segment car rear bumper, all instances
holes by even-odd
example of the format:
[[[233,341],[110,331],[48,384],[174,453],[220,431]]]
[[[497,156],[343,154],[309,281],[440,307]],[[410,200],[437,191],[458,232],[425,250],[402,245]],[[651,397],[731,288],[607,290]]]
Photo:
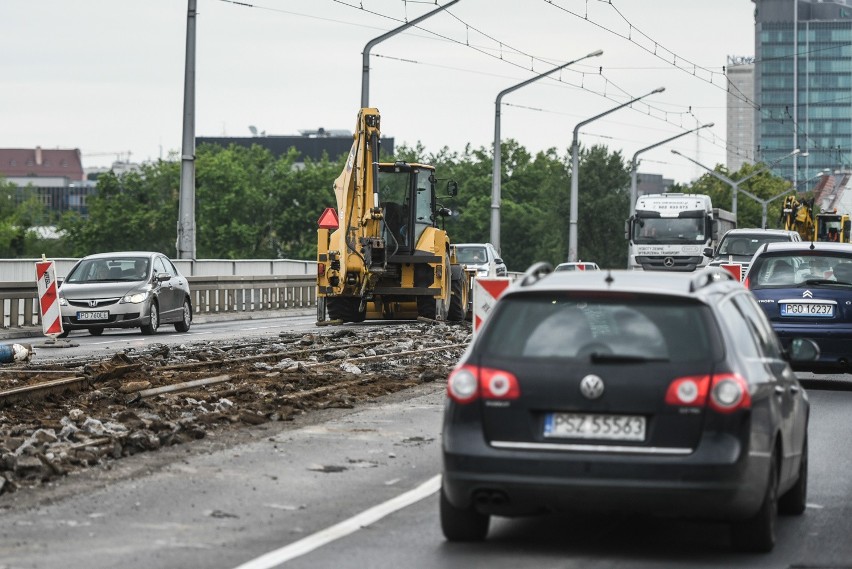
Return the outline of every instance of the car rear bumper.
[[[852,370],[852,326],[835,327],[819,326],[779,326],[773,322],[773,327],[784,348],[789,349],[793,338],[808,338],[817,343],[820,349],[820,355],[817,361],[799,364],[795,363],[791,364],[796,371],[823,371],[827,372]]]
[[[705,435],[696,449],[685,455],[640,455],[623,452],[617,453],[496,449],[480,442],[479,449],[449,449],[445,437],[443,487],[448,500],[457,507],[475,506],[479,511],[496,515],[513,516],[550,512],[643,513],[656,515],[726,520],[744,519],[758,510],[765,492],[770,458],[768,453],[745,452],[737,439],[729,435]]]

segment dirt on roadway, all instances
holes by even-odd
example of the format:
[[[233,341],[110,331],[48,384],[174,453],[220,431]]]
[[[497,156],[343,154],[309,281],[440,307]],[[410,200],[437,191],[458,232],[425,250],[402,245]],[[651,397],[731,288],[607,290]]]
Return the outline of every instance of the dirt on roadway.
[[[157,344],[143,350],[127,350],[103,361],[45,360],[36,355],[30,362],[0,366],[0,494],[31,492],[68,474],[86,469],[109,469],[124,457],[177,445],[191,445],[213,432],[221,433],[275,421],[289,421],[321,409],[348,408],[425,383],[444,380],[471,339],[471,324],[414,322],[402,324],[385,323],[331,327],[306,334],[283,333],[276,339],[188,343],[172,348]]]

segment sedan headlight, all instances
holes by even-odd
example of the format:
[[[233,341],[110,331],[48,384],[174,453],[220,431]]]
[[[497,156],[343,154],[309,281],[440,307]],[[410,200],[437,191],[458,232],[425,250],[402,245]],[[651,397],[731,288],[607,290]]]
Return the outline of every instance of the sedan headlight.
[[[141,303],[148,299],[149,293],[147,290],[142,292],[136,292],[128,294],[123,297],[120,302],[123,303]]]

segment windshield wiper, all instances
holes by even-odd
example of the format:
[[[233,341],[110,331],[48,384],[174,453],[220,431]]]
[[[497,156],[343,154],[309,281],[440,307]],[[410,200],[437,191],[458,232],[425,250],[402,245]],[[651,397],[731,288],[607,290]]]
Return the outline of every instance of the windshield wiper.
[[[669,358],[657,357],[650,357],[638,355],[631,355],[609,354],[595,352],[590,355],[591,362],[596,363],[634,363],[657,362],[670,362]]]
[[[814,285],[821,285],[825,284],[829,285],[840,284],[849,284],[851,283],[846,283],[842,281],[838,281],[827,279],[807,279],[803,284]]]

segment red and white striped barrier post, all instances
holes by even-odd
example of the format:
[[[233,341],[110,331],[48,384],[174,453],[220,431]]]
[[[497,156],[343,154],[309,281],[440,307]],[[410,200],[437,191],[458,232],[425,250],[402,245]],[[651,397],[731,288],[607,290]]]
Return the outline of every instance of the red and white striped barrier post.
[[[54,338],[63,332],[61,317],[61,312],[58,300],[58,288],[55,273],[55,265],[53,261],[47,261],[43,254],[41,262],[36,262],[36,271],[39,300],[40,315],[44,334]]]
[[[507,277],[476,277],[473,282],[473,312],[472,316],[473,324],[473,336],[475,337],[499,297],[508,289],[511,284],[511,279]]]

